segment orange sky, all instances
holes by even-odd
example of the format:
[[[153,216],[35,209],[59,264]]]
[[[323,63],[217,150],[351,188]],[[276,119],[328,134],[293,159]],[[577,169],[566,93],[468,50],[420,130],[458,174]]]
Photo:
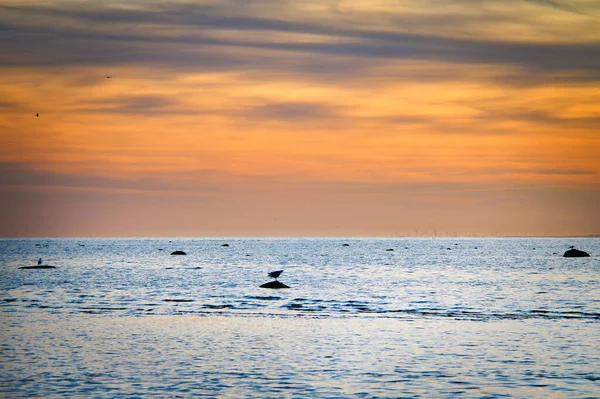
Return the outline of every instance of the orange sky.
[[[187,1],[0,1],[0,236],[299,236],[488,235],[580,235],[600,233],[600,29],[600,4],[596,1],[449,1]]]

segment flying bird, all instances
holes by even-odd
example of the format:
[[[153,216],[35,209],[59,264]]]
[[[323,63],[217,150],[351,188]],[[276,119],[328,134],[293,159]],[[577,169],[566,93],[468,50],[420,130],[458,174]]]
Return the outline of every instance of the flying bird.
[[[280,276],[283,271],[284,270],[279,270],[277,271],[273,271],[268,273],[268,276],[274,278],[276,281],[279,276]]]
[[[42,263],[42,258],[39,258],[38,263],[38,265],[41,265]]]

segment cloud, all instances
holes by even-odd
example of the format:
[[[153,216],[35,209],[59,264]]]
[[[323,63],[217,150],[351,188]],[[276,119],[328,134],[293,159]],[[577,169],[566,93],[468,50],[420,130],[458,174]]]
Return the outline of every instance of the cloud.
[[[520,123],[523,127],[536,125],[539,128],[544,128],[555,132],[562,128],[566,132],[581,130],[587,131],[600,128],[600,116],[580,117],[560,117],[559,115],[553,114],[551,110],[542,111],[538,111],[530,109],[521,109],[502,108],[494,109],[493,107],[487,111],[474,117],[469,123],[478,123],[481,127],[480,131],[483,132],[487,131],[491,133],[494,132],[499,124],[504,121],[511,121],[511,123]],[[436,121],[430,121],[441,131],[446,130],[444,126]],[[452,129],[452,125],[447,125],[448,131]]]
[[[583,76],[592,81],[600,81],[600,44],[598,40],[574,42],[557,40],[529,41],[502,39],[502,35],[489,35],[480,28],[473,28],[472,35],[453,35],[453,29],[464,23],[489,19],[502,29],[504,21],[514,21],[519,15],[504,9],[487,11],[483,2],[469,8],[463,1],[457,7],[467,14],[443,12],[428,13],[421,9],[393,13],[387,20],[378,13],[356,10],[345,12],[346,18],[332,19],[334,9],[326,9],[312,18],[284,2],[274,9],[282,11],[282,17],[274,11],[261,15],[239,3],[225,2],[223,6],[180,3],[161,5],[152,2],[141,8],[131,10],[98,6],[63,4],[52,7],[2,7],[8,16],[1,19],[0,28],[3,32],[0,47],[5,55],[0,65],[8,66],[97,65],[117,65],[125,63],[153,64],[171,68],[228,69],[296,70],[301,73],[344,73],[338,58],[351,58],[356,71],[388,60],[419,60],[486,65],[509,65],[529,70],[538,75],[563,73],[562,79],[569,79],[569,75]],[[256,8],[265,9],[275,3],[261,2]],[[445,20],[444,30],[433,29]],[[294,62],[299,56],[308,57],[301,62]],[[352,24],[362,17],[364,22],[359,25]],[[525,27],[528,19],[517,21]],[[525,9],[530,16],[534,11]],[[349,74],[353,68],[346,66]]]
[[[5,109],[9,109],[16,108],[20,105],[14,102],[0,100],[0,109],[4,108]]]
[[[107,212],[112,212],[109,193],[216,195],[220,204],[232,197],[242,205],[232,211],[245,213],[249,196],[258,203],[290,208],[285,196],[318,202],[323,196],[335,210],[345,195],[363,200],[365,210],[378,208],[375,197],[386,197],[385,215],[398,209],[397,196],[421,196],[442,203],[446,195],[459,203],[463,192],[491,193],[488,198],[512,187],[591,187],[598,183],[599,122],[600,34],[597,29],[600,6],[591,1],[482,0],[364,1],[283,0],[176,2],[103,0],[95,2],[49,1],[0,7],[0,86],[0,182],[3,192],[31,190],[105,193]],[[481,214],[502,214],[494,208]],[[167,202],[160,209],[173,206]]]
[[[95,112],[113,114],[171,114],[176,113],[181,114],[186,112],[175,107],[179,104],[171,97],[156,95],[122,95],[110,98],[91,100],[87,101],[82,111],[87,112]]]
[[[258,118],[268,120],[283,120],[295,123],[317,119],[326,119],[336,117],[335,108],[327,104],[307,103],[272,103],[253,107],[243,112],[246,117]]]
[[[12,163],[0,163],[0,188],[11,190],[17,189],[26,190],[85,191],[145,193],[149,194],[164,195],[170,192],[182,195],[217,193],[223,190],[216,182],[232,177],[221,171],[206,169],[198,169],[193,172],[193,178],[188,174],[187,178],[183,178],[167,180],[160,176],[156,178],[148,177],[141,177],[132,178],[118,175],[111,177],[104,176],[80,175],[66,172],[61,173],[44,170],[44,164],[33,165],[14,162]]]
[[[516,174],[537,175],[571,176],[591,176],[598,175],[598,172],[593,170],[571,169],[538,169],[534,168],[530,169],[518,168],[498,168],[487,171],[487,173],[494,174],[512,175]]]

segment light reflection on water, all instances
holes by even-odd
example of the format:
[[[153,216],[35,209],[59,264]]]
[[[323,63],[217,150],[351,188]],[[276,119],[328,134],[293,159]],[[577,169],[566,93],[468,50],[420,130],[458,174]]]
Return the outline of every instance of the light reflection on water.
[[[594,254],[600,253],[600,239],[498,239],[294,240],[128,240],[0,240],[0,337],[0,396],[19,397],[337,397],[599,397],[600,358],[598,326],[600,321],[600,262],[597,256],[586,259],[565,259],[560,256],[571,243]],[[256,287],[268,280],[265,272],[283,267],[282,281],[293,287],[289,290],[265,290]],[[59,268],[50,270],[21,270],[17,267],[34,263],[39,255]],[[188,251],[185,257],[169,256],[176,248]]]
[[[5,362],[3,388],[14,397],[28,397],[42,392],[44,397],[76,395],[106,397],[129,394],[145,397],[205,396],[210,397],[418,397],[446,397],[453,395],[472,397],[509,395],[513,397],[580,397],[597,395],[597,367],[590,363],[590,351],[597,351],[597,325],[580,321],[501,321],[487,322],[425,319],[409,320],[382,318],[234,317],[199,317],[163,316],[139,318],[76,315],[68,318],[46,315],[32,324],[8,328],[3,336],[11,343],[10,349],[3,345]]]

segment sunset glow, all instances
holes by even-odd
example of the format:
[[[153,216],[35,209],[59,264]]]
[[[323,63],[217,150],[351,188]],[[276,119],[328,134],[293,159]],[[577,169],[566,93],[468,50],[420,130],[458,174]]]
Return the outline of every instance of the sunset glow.
[[[183,236],[510,235],[599,235],[600,229],[600,4],[596,1],[313,1],[183,1],[166,3],[150,1],[0,1],[0,211],[2,236]]]

